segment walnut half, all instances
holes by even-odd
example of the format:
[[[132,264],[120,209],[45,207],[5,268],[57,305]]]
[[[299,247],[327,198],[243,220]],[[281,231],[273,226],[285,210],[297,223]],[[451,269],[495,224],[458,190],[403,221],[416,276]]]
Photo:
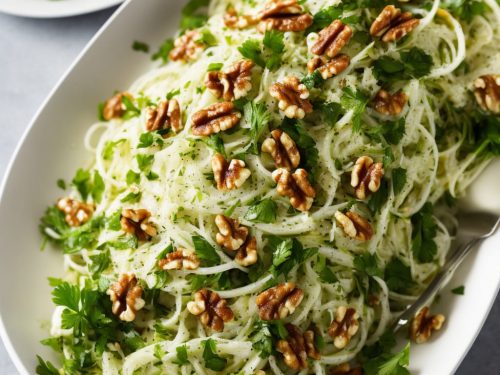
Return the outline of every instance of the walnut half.
[[[384,115],[396,116],[401,113],[408,100],[407,95],[401,91],[391,94],[385,90],[381,88],[377,93],[372,102],[372,107],[378,112]]]
[[[164,259],[159,259],[158,264],[159,268],[163,270],[195,270],[200,266],[200,262],[194,251],[182,248],[178,248],[177,250],[169,253],[167,255]]]
[[[197,30],[190,30],[181,36],[177,38],[174,42],[174,48],[169,52],[169,57],[172,61],[176,61],[181,60],[185,62],[196,60],[199,56],[201,52],[204,48],[204,44],[200,43],[201,33]]]
[[[272,97],[278,100],[279,109],[283,111],[286,117],[300,119],[304,118],[305,114],[312,112],[313,108],[309,100],[309,91],[305,85],[301,83],[299,79],[295,76],[288,76],[281,82],[277,82],[270,87],[269,92]]]
[[[313,73],[317,69],[323,79],[326,80],[341,73],[346,70],[350,63],[350,57],[344,54],[341,54],[336,56],[330,60],[324,57],[317,56],[308,62],[307,67],[309,73]]]
[[[265,140],[262,145],[262,151],[270,154],[274,160],[276,167],[291,170],[298,167],[300,163],[300,154],[295,142],[293,140],[287,133],[279,129],[276,129],[271,132],[271,137]]]
[[[212,167],[216,184],[218,190],[233,190],[242,186],[246,180],[250,177],[251,173],[249,169],[245,167],[245,162],[238,159],[232,159],[229,164],[221,154],[215,154],[212,159]]]
[[[286,339],[278,340],[276,350],[283,354],[285,364],[292,369],[296,370],[308,368],[307,358],[309,357],[317,360],[321,357],[314,344],[314,331],[308,330],[303,333],[301,331],[297,326],[289,323],[285,325],[288,332]]]
[[[273,178],[277,184],[277,191],[280,195],[289,197],[291,205],[296,209],[300,211],[308,211],[311,207],[316,195],[315,190],[309,182],[308,177],[308,173],[303,169],[298,169],[293,173],[283,168],[279,168],[272,173]]]
[[[397,41],[405,36],[419,25],[420,20],[416,19],[410,12],[406,12],[402,13],[400,9],[395,7],[392,5],[387,5],[382,11],[371,25],[370,32],[372,36],[381,38],[382,41],[387,43]]]
[[[227,305],[227,301],[219,296],[216,292],[211,291],[207,289],[201,289],[194,294],[194,300],[187,303],[187,308],[190,313],[199,317],[202,324],[217,332],[222,332],[224,328],[224,323],[233,319],[233,311]]]
[[[335,214],[336,221],[339,225],[347,236],[361,241],[365,241],[370,240],[373,235],[373,230],[369,222],[365,219],[353,211],[349,211],[344,214],[338,210]]]
[[[216,241],[219,245],[228,250],[234,251],[240,248],[245,242],[247,238],[249,231],[245,226],[241,226],[237,220],[227,217],[223,215],[216,215],[215,222],[220,232],[216,234]]]
[[[295,286],[295,284],[291,282],[287,282],[268,289],[257,296],[256,301],[257,306],[259,309],[259,315],[260,319],[265,320],[282,319],[293,313],[297,307],[301,302],[303,298],[303,291]]]
[[[121,92],[116,94],[110,98],[105,102],[104,107],[102,113],[104,120],[108,121],[116,118],[120,118],[125,114],[126,108],[123,102],[123,97],[127,97],[128,99],[132,100],[133,98],[131,94],[127,92]]]
[[[383,163],[375,163],[371,157],[367,156],[363,156],[358,158],[351,174],[351,185],[355,190],[355,194],[358,199],[366,199],[368,194],[376,192],[379,190],[382,178],[384,174]]]
[[[120,222],[122,230],[128,233],[133,234],[141,241],[145,241],[156,235],[157,231],[155,225],[149,221],[150,216],[151,216],[150,212],[144,209],[123,209],[121,214],[121,218]]]
[[[311,52],[316,55],[320,56],[324,54],[330,58],[337,56],[343,47],[348,43],[352,36],[352,28],[339,20],[334,20],[330,25],[320,31],[318,40],[311,46]]]
[[[69,225],[74,227],[82,225],[90,220],[93,214],[94,210],[94,206],[90,204],[69,198],[70,197],[66,197],[58,200],[56,206],[59,210],[65,214],[65,220]]]
[[[194,113],[191,120],[192,124],[191,130],[194,135],[201,136],[208,136],[215,133],[233,128],[236,125],[241,121],[241,113],[235,110],[234,104],[231,102],[222,102],[213,104]]]
[[[328,334],[333,338],[334,342],[334,346],[338,349],[344,349],[347,345],[352,337],[356,334],[359,328],[359,317],[355,309],[347,306],[339,306],[335,313],[335,317],[330,325],[328,329]]]
[[[205,80],[205,84],[208,90],[212,92],[217,98],[222,98],[226,101],[230,101],[242,98],[252,89],[251,72],[254,64],[251,60],[243,59],[220,71],[212,71],[207,73]]]
[[[265,4],[264,8],[260,11],[259,16],[261,21],[258,26],[259,31],[264,32],[267,30],[278,30],[284,32],[290,31],[295,32],[302,31],[308,28],[313,23],[313,18],[309,13],[305,13],[302,6],[298,2],[297,0],[270,0]]]
[[[441,314],[433,315],[428,317],[429,311],[429,307],[425,307],[420,310],[412,321],[409,328],[410,330],[410,336],[413,341],[419,344],[424,343],[428,341],[433,331],[437,331],[441,329],[443,324],[445,320],[445,316]]]
[[[155,107],[150,107],[148,110],[146,122],[146,129],[149,131],[165,130],[171,128],[176,133],[183,129],[180,105],[176,99],[171,99],[162,101]]]
[[[496,114],[500,113],[500,74],[493,74],[491,75],[484,75],[478,78],[474,82],[474,88],[475,86],[474,94],[478,104],[483,110],[492,112]]]
[[[108,294],[112,303],[112,310],[113,314],[118,315],[121,320],[130,322],[135,319],[137,311],[143,308],[146,302],[142,298],[142,288],[138,283],[134,274],[128,274],[126,273],[121,275],[117,281],[111,285],[107,291]]]

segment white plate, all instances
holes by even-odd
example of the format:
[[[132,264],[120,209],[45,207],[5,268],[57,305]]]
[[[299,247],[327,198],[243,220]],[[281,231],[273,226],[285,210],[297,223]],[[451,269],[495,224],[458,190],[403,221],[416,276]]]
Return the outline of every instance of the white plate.
[[[39,18],[53,18],[73,16],[92,12],[104,9],[121,3],[124,0],[0,0],[0,12],[21,16]]]
[[[0,200],[0,237],[2,241],[0,248],[0,333],[13,360],[22,375],[34,373],[36,353],[46,358],[53,358],[50,350],[40,345],[39,340],[48,336],[49,319],[53,307],[46,277],[62,275],[62,257],[59,251],[48,248],[43,252],[39,252],[40,238],[37,228],[38,220],[49,203],[55,201],[60,193],[54,183],[59,178],[70,179],[78,166],[83,165],[92,157],[84,151],[82,139],[88,126],[95,120],[97,103],[109,96],[114,90],[127,88],[136,77],[150,69],[152,63],[147,55],[132,51],[131,44],[133,40],[147,41],[155,49],[166,37],[174,34],[183,1],[167,0],[132,0],[125,4],[108,22],[81,55],[39,111],[19,146],[9,168]],[[465,296],[455,296],[446,289],[436,310],[445,313],[448,319],[443,330],[430,344],[412,347],[411,369],[420,375],[444,375],[453,373],[478,333],[496,296],[500,282],[500,234],[486,243],[460,268],[450,286],[466,285]],[[500,165],[496,163],[478,184],[482,188],[491,187],[494,200],[499,201]],[[485,192],[480,192],[479,196],[485,198]]]

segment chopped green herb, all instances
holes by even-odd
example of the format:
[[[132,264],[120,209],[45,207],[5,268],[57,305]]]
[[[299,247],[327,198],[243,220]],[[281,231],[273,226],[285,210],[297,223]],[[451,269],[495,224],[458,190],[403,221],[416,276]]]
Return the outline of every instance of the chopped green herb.
[[[385,204],[387,201],[389,194],[388,195],[389,190],[387,181],[384,177],[381,181],[380,186],[378,191],[372,194],[368,202],[368,206],[372,213],[378,213]]]
[[[309,90],[320,86],[325,81],[322,77],[320,72],[317,70],[313,71],[315,72],[309,74],[305,76],[301,79],[301,83],[305,85]]]
[[[55,367],[52,363],[48,361],[44,361],[41,357],[37,355],[38,364],[36,367],[36,374],[41,375],[60,375],[59,370],[55,368]]]
[[[427,263],[433,260],[437,252],[437,246],[434,240],[437,233],[437,229],[438,227],[433,217],[433,208],[431,203],[426,203],[419,212],[415,214],[410,218],[413,226],[412,233],[412,250],[413,254],[419,263]]]
[[[167,93],[166,98],[168,100],[170,100],[181,93],[180,89],[176,89],[178,90],[173,90]]]
[[[353,132],[358,132],[361,128],[361,120],[364,113],[369,100],[368,96],[360,90],[354,91],[351,87],[347,87],[343,89],[344,94],[341,98],[341,104],[345,111],[352,110],[353,114],[352,120],[353,126]]]
[[[403,189],[406,183],[407,179],[407,173],[406,169],[401,168],[397,168],[397,169],[392,170],[392,178],[393,190],[395,195],[399,194]]]
[[[250,136],[252,140],[250,147],[250,149],[253,154],[259,154],[258,142],[261,135],[264,130],[268,124],[271,118],[270,114],[267,110],[265,103],[248,102],[244,107],[244,118],[246,123],[250,125]]]
[[[182,16],[180,24],[180,28],[182,31],[192,29],[198,28],[204,25],[207,19],[207,15],[199,11],[208,6],[210,1],[211,0],[191,0],[182,8]]]
[[[382,278],[383,276],[383,271],[380,269],[376,255],[365,252],[354,257],[354,268],[359,271],[364,273],[369,276],[373,277],[376,276]]]
[[[222,371],[226,367],[227,363],[227,359],[221,357],[217,354],[216,341],[212,339],[209,339],[202,342],[203,349],[203,357],[205,364],[206,368],[216,371]]]
[[[201,261],[208,266],[213,266],[220,263],[220,258],[215,249],[206,239],[201,236],[195,235],[197,236],[192,236],[192,239],[196,253],[196,254]]]
[[[249,207],[244,217],[245,219],[253,222],[262,223],[271,223],[276,220],[277,212],[277,205],[271,198],[267,198],[260,201]]]
[[[120,202],[125,203],[135,203],[139,202],[142,196],[142,194],[141,192],[133,193],[135,192],[131,192],[128,194],[120,200]]]
[[[414,285],[412,277],[410,267],[406,266],[402,261],[397,258],[393,258],[386,266],[384,279],[385,279],[387,284],[390,289],[396,292],[404,292]]]
[[[296,266],[301,264],[309,258],[317,254],[318,250],[317,248],[308,248],[304,249],[303,245],[295,238],[288,238],[286,239],[275,236],[268,236],[268,245],[272,251],[273,255],[272,265],[270,271],[276,276],[283,275],[286,277],[291,270]]]
[[[176,357],[172,362],[180,366],[189,364],[188,356],[187,347],[186,345],[184,345],[176,347]]]
[[[162,63],[165,64],[169,61],[169,55],[171,51],[174,47],[174,43],[173,39],[169,38],[164,41],[157,51],[152,56],[152,60],[156,61],[157,60],[162,60]]]
[[[142,52],[147,53],[149,52],[149,45],[146,43],[138,41],[134,41],[132,45],[132,48],[133,50]]]
[[[238,49],[242,56],[251,60],[256,64],[262,67],[266,67],[266,63],[262,55],[261,46],[260,41],[256,39],[247,39]]]
[[[420,78],[429,74],[433,65],[433,58],[417,47],[414,47],[407,51],[402,51],[400,54],[400,61],[388,56],[383,56],[374,62],[373,66],[375,75],[378,80],[385,82],[393,82],[401,80],[408,80],[412,78]]]
[[[266,56],[266,66],[269,70],[273,70],[280,65],[285,46],[284,41],[284,33],[279,31],[272,30],[270,31],[266,31],[263,40],[263,44],[265,48]]]
[[[465,291],[465,286],[462,285],[462,286],[457,287],[451,290],[452,293],[458,295],[464,295]]]
[[[372,359],[363,365],[363,369],[366,375],[411,375],[407,368],[409,364],[410,350],[410,344],[408,343],[402,351],[393,355],[387,354],[383,354],[376,358]]]
[[[58,179],[57,181],[57,185],[60,189],[65,190],[66,190],[66,182],[62,179]]]

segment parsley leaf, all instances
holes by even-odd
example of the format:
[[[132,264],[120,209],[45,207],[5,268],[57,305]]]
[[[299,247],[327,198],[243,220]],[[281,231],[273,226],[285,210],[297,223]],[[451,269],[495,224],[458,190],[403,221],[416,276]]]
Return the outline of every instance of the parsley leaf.
[[[245,219],[253,222],[262,223],[271,223],[276,220],[277,210],[277,204],[270,198],[266,198],[255,204],[249,207],[244,217]]]
[[[145,132],[140,135],[139,142],[137,146],[137,148],[146,148],[152,146],[154,142],[154,137],[153,133],[149,132]]]
[[[90,182],[90,172],[81,168],[79,169],[78,169],[72,181],[72,183],[77,189],[81,196],[83,200],[86,200],[88,196],[91,189]]]
[[[301,83],[305,85],[309,90],[313,89],[313,88],[321,86],[321,84],[325,82],[325,81],[318,70],[315,70],[315,71],[309,74],[308,74],[301,79]]]
[[[413,279],[412,279],[410,267],[405,265],[402,261],[397,258],[392,258],[390,262],[386,265],[384,278],[386,281],[389,288],[390,289],[396,292],[405,292],[409,287],[413,286]]]
[[[250,147],[251,152],[256,155],[259,154],[258,141],[262,133],[270,121],[271,116],[267,109],[266,105],[263,103],[250,102],[244,105],[244,118],[246,123],[250,125],[250,136],[252,140]]]
[[[213,134],[208,137],[204,137],[200,140],[204,143],[210,148],[214,150],[215,152],[220,154],[227,158],[227,155],[225,150],[224,143],[220,134],[216,133],[217,134]]]
[[[433,65],[433,60],[431,56],[427,54],[421,49],[414,47],[407,51],[402,51],[400,54],[400,60],[388,56],[384,56],[374,61],[373,66],[375,77],[379,80],[385,82],[393,82],[401,80],[408,80],[412,78],[420,78],[429,74]]]
[[[196,254],[200,260],[204,262],[208,266],[214,266],[220,262],[220,258],[215,249],[204,237],[197,235],[192,237],[192,239],[194,246]]]
[[[251,60],[256,64],[262,67],[266,67],[266,63],[262,55],[261,46],[260,41],[256,39],[247,39],[238,49],[242,56]]]
[[[268,236],[268,245],[273,253],[272,264],[270,271],[276,276],[283,275],[286,277],[291,270],[296,266],[301,264],[306,260],[318,252],[318,248],[310,248],[304,249],[303,245],[295,238],[286,238],[286,239],[275,236]]]
[[[347,87],[343,89],[344,94],[341,98],[341,105],[346,111],[351,110],[353,111],[352,124],[353,122],[353,132],[358,132],[361,128],[361,121],[363,113],[364,113],[369,100],[368,96],[360,90],[354,91],[351,87]]]
[[[187,345],[182,345],[177,347],[176,348],[176,357],[172,362],[180,366],[185,365],[190,363],[188,359]]]
[[[318,109],[322,119],[325,123],[332,127],[337,123],[340,118],[342,114],[342,107],[339,103],[333,102],[319,102],[314,107]]]
[[[465,290],[465,286],[462,285],[462,286],[457,287],[451,290],[452,293],[458,295],[464,295]]]
[[[383,354],[380,356],[369,361],[363,365],[363,369],[366,375],[410,375],[410,373],[406,367],[409,365],[409,361],[410,351],[409,353],[410,344],[408,343],[402,351],[393,355],[387,354]]]
[[[455,16],[465,21],[465,22],[470,23],[474,17],[478,16],[483,15],[489,11],[488,6],[481,0],[447,0],[443,2],[443,6],[449,10]]]
[[[203,358],[205,362],[205,366],[210,369],[216,371],[222,371],[226,367],[227,363],[227,359],[221,357],[217,354],[216,341],[212,339],[209,339],[202,342],[203,349]]]
[[[434,240],[437,233],[437,226],[432,215],[433,211],[432,203],[427,202],[420,211],[411,217],[411,221],[413,226],[412,235],[412,250],[413,254],[419,263],[427,263],[433,260],[437,252],[437,246]]]
[[[182,15],[180,25],[181,32],[182,31],[190,29],[194,29],[200,27],[205,23],[207,19],[207,15],[199,12],[199,10],[208,6],[211,0],[190,0],[183,8],[181,13]]]
[[[123,104],[125,108],[125,112],[122,116],[122,118],[127,120],[140,115],[141,111],[133,102],[127,95],[122,95],[121,98],[122,104]]]
[[[129,170],[126,175],[126,181],[127,185],[138,184],[140,183],[141,177],[140,173],[137,173],[132,170]]]
[[[120,200],[120,202],[125,203],[129,202],[132,203],[136,203],[140,201],[142,196],[142,192],[136,192],[138,193],[132,192],[130,192],[124,197]]]
[[[222,69],[223,65],[223,63],[210,63],[207,68],[207,72],[216,71],[220,71]]]
[[[403,189],[406,183],[407,179],[407,173],[406,169],[401,168],[397,168],[397,169],[392,170],[392,180],[393,190],[395,195],[399,194]]]
[[[52,363],[48,361],[44,361],[41,357],[37,355],[38,364],[36,367],[36,374],[41,375],[60,375],[59,371],[55,367]]]
[[[157,51],[152,56],[152,60],[155,61],[159,59],[161,59],[163,64],[166,64],[169,60],[169,56],[170,52],[174,47],[174,42],[172,38],[168,38],[162,43]]]
[[[136,51],[147,53],[149,52],[149,45],[146,43],[138,41],[134,41],[132,45],[132,49]]]
[[[336,5],[325,8],[321,9],[321,10],[313,15],[313,22],[310,28],[311,31],[322,29],[328,26],[333,21],[342,17],[343,10],[342,6],[334,6]]]
[[[266,358],[275,353],[275,346],[277,339],[284,339],[288,336],[288,332],[283,321],[278,320],[274,321],[267,321],[257,320],[254,324],[253,330],[255,333],[252,338],[253,342],[252,346],[255,350],[259,351],[259,356],[262,358]]]
[[[108,268],[111,264],[111,259],[109,250],[106,250],[96,255],[90,256],[90,259],[92,263],[89,265],[89,270],[92,274],[93,278],[97,278],[97,276]]]
[[[107,161],[111,160],[113,158],[115,147],[121,143],[125,142],[127,140],[123,139],[121,139],[117,141],[110,141],[106,142],[103,148],[102,155],[103,159]]]
[[[389,192],[387,180],[385,178],[380,182],[380,187],[378,191],[372,194],[368,202],[368,206],[372,213],[378,213],[387,201],[389,195],[388,192]]]
[[[321,281],[327,283],[333,283],[338,281],[337,277],[335,275],[332,270],[328,267],[325,256],[321,255],[318,255],[317,261],[315,265],[315,270],[318,274],[320,278]]]
[[[266,30],[262,43],[257,39],[248,39],[237,49],[244,57],[249,59],[259,66],[270,70],[274,70],[280,65],[283,52],[285,48],[284,39],[284,33],[275,30],[267,31]]]
[[[276,30],[272,30],[270,31],[266,31],[263,39],[263,43],[266,52],[268,56],[266,56],[266,66],[269,70],[273,70],[279,66],[281,62],[283,52],[285,47],[284,40],[284,33]]]
[[[150,172],[152,165],[154,162],[154,154],[137,154],[136,157],[137,164],[140,171],[146,174]]]
[[[383,276],[383,271],[380,269],[376,255],[365,252],[354,257],[354,267],[355,269],[368,275],[369,276],[376,276],[382,278]]]

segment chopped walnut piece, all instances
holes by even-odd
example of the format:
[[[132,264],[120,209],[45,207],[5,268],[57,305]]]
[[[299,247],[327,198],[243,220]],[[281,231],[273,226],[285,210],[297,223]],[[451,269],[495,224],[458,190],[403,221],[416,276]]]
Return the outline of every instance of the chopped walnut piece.
[[[335,213],[336,220],[346,235],[350,237],[361,241],[365,241],[370,240],[373,235],[373,230],[369,222],[365,219],[356,213],[351,211],[346,212],[345,214],[339,211]]]
[[[277,191],[280,195],[289,197],[291,205],[296,209],[300,211],[308,211],[311,207],[316,195],[315,189],[311,185],[308,179],[308,173],[303,169],[298,169],[293,173],[283,168],[279,168],[272,173],[273,178],[277,184]]]
[[[330,370],[329,375],[363,375],[363,371],[361,367],[359,367],[351,368],[350,364],[346,362],[337,366]]]
[[[276,350],[283,354],[285,364],[292,369],[296,370],[308,368],[307,358],[310,357],[314,359],[320,359],[320,356],[314,344],[314,333],[312,330],[308,330],[302,334],[301,330],[296,326],[292,324],[286,324],[286,328],[288,332],[286,339],[278,340]]]
[[[175,251],[171,252],[167,254],[166,258],[158,260],[158,264],[159,268],[163,270],[195,270],[200,266],[200,262],[194,251],[182,248],[179,248]]]
[[[201,35],[199,31],[195,30],[191,30],[176,39],[174,43],[174,48],[170,51],[169,56],[170,60],[175,61],[182,60],[186,62],[197,59],[204,48],[204,43],[199,42]]]
[[[395,116],[399,115],[402,111],[408,100],[407,95],[403,92],[401,90],[393,94],[391,94],[385,90],[381,89],[377,93],[372,102],[373,108],[378,112],[384,115],[388,115]]]
[[[120,221],[122,230],[128,233],[133,234],[141,241],[145,241],[156,235],[157,231],[155,225],[149,221],[150,212],[144,209],[123,209],[121,215],[121,219]]]
[[[104,107],[102,113],[103,118],[107,121],[112,120],[110,119],[120,118],[125,114],[126,108],[122,101],[124,96],[132,100],[133,98],[131,94],[127,92],[121,92],[116,94],[109,99],[105,102]]]
[[[244,29],[250,26],[254,25],[258,23],[260,18],[250,15],[238,15],[237,11],[231,6],[229,6],[226,11],[224,18],[224,23],[228,28],[235,29]]]
[[[309,73],[313,73],[317,69],[323,79],[326,80],[332,77],[341,73],[346,70],[350,63],[350,59],[348,55],[341,54],[329,60],[325,59],[327,58],[317,56],[308,62],[307,67]]]
[[[270,154],[274,160],[276,167],[291,170],[298,167],[300,163],[300,154],[295,142],[293,140],[287,133],[279,129],[276,129],[271,132],[271,138],[267,138],[262,145],[262,151]]]
[[[165,130],[171,128],[176,133],[183,129],[180,105],[176,99],[171,99],[169,100],[165,100],[160,102],[157,107],[150,107],[148,110],[146,122],[146,129],[149,131]]]
[[[299,79],[295,76],[289,76],[284,79],[282,83],[277,82],[270,87],[269,91],[271,96],[278,100],[279,109],[283,111],[286,117],[300,119],[304,118],[305,114],[312,112],[312,106],[309,100],[309,91],[305,85],[301,83]]]
[[[232,159],[229,164],[221,154],[215,154],[212,159],[212,167],[216,184],[218,190],[233,190],[242,186],[246,180],[250,177],[251,173],[249,169],[245,168],[245,162],[238,159]]]
[[[216,234],[216,241],[219,245],[228,250],[234,251],[240,248],[245,242],[247,238],[249,231],[245,226],[241,226],[237,220],[229,218],[223,215],[216,215],[215,222],[220,232]]]
[[[94,206],[90,204],[69,198],[70,197],[66,197],[58,200],[56,206],[59,210],[65,214],[65,220],[68,225],[75,227],[80,226],[89,221],[93,214],[94,210]]]
[[[238,249],[236,255],[235,260],[240,266],[247,267],[256,263],[258,259],[257,247],[257,243],[255,237],[249,237],[245,243]]]
[[[206,326],[217,332],[222,332],[224,328],[224,323],[233,319],[233,311],[227,305],[227,301],[223,299],[215,292],[205,289],[201,289],[194,294],[194,301],[188,302],[187,307],[188,310],[191,314],[199,316],[201,323]]]
[[[267,30],[278,30],[284,32],[290,31],[295,32],[302,31],[308,28],[313,23],[313,18],[309,13],[305,13],[301,5],[295,0],[269,0],[259,14],[261,21],[258,26],[259,31],[264,32]]]
[[[259,309],[259,317],[263,320],[272,320],[283,319],[294,312],[297,307],[301,302],[303,298],[303,291],[295,286],[292,282],[280,283],[276,286],[268,289],[258,295],[256,299],[256,303]]]
[[[121,275],[117,281],[112,284],[107,291],[108,294],[112,303],[112,312],[124,321],[130,322],[134,320],[137,312],[144,307],[145,301],[141,298],[142,294],[142,288],[138,283],[134,274],[128,274],[126,273]]]
[[[338,349],[342,349],[346,347],[350,340],[357,332],[359,328],[359,317],[355,309],[347,306],[339,306],[335,313],[335,317],[328,329],[328,334],[333,338],[334,342],[334,346]]]
[[[387,5],[382,11],[371,25],[370,32],[372,36],[381,38],[382,41],[387,43],[397,41],[405,36],[419,25],[420,20],[415,18],[412,13],[408,12],[401,13],[401,10],[391,5]]]
[[[492,112],[496,114],[500,113],[500,74],[493,74],[491,75],[484,75],[478,78],[474,82],[474,88],[475,86],[474,94],[478,104],[483,110]]]
[[[205,80],[205,84],[208,90],[212,92],[217,98],[222,98],[226,101],[230,101],[244,97],[252,89],[251,73],[254,63],[250,60],[243,59],[220,71],[212,71],[207,73]]]
[[[319,32],[319,37],[315,44],[312,45],[311,52],[316,55],[325,55],[330,58],[337,56],[343,47],[348,43],[352,36],[352,28],[339,20],[334,20],[331,24]]]
[[[234,104],[231,102],[222,102],[213,104],[194,113],[192,117],[192,128],[191,130],[194,135],[201,136],[208,136],[212,134],[227,130],[232,128],[240,122],[241,118],[241,113],[235,110]]]
[[[410,336],[412,340],[419,344],[424,343],[428,341],[433,331],[437,331],[441,329],[443,324],[445,320],[445,316],[441,314],[433,315],[428,317],[429,311],[429,307],[425,307],[420,310],[412,321],[410,325]]]
[[[358,199],[366,199],[368,194],[371,192],[375,192],[379,190],[382,178],[384,174],[383,163],[374,163],[373,159],[367,156],[363,156],[358,158],[351,174],[351,185],[355,190],[355,194]]]

